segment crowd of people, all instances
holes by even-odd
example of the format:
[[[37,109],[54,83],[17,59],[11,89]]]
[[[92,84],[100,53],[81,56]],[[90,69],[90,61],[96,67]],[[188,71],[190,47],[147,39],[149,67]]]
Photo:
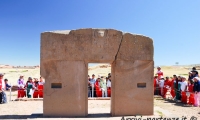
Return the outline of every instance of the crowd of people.
[[[29,98],[37,98],[40,91],[42,94],[43,92],[44,79],[43,77],[40,77],[40,80],[39,80],[36,78],[29,77],[27,81],[25,83],[24,78],[24,76],[22,75],[21,74],[17,82],[18,86],[18,98],[22,97],[26,97],[27,96]],[[43,95],[41,96],[40,94],[39,97],[43,97]]]
[[[173,77],[167,77],[169,76],[164,77],[164,74],[160,67],[157,67],[157,72],[155,76],[154,77],[154,95],[160,95],[164,98],[168,97],[167,96],[167,95],[171,96],[172,99],[176,101],[180,101],[186,104],[190,104],[197,107],[200,107],[200,79],[198,73],[198,72],[194,66],[192,69],[193,70],[188,73],[188,78],[187,78],[184,76],[182,76],[174,74]],[[167,94],[168,92],[169,94]]]
[[[25,75],[20,75],[19,79],[17,81],[18,90],[18,94],[17,97],[20,98],[26,97],[29,98],[37,98],[39,95],[39,97],[43,97],[43,86],[45,82],[44,83],[44,78],[42,77],[39,78],[39,80],[36,78],[29,77],[27,81],[25,83],[24,76]],[[12,86],[8,84],[8,79],[3,79],[4,76],[5,75],[0,73],[0,103],[7,103],[7,100],[5,91],[10,91]]]
[[[154,95],[160,95],[164,98],[165,98],[170,96],[172,99],[176,101],[180,101],[187,104],[191,104],[195,106],[200,107],[200,80],[198,72],[194,66],[191,71],[188,73],[188,77],[178,75],[174,74],[173,77],[167,77],[169,76],[164,77],[164,74],[160,67],[157,67],[157,72],[155,76],[154,77]],[[19,79],[17,80],[18,90],[18,98],[25,97],[32,98],[43,97],[43,92],[44,78],[40,77],[39,80],[37,78],[33,78],[29,77],[27,81],[25,83],[24,76],[20,75]],[[98,77],[97,77],[93,74],[91,78],[88,74],[88,97],[111,97],[111,74],[109,73],[107,77],[98,75]],[[8,84],[8,79],[3,79],[4,75],[5,74],[0,74],[0,99],[0,103],[7,103],[5,91],[11,89],[11,85]]]
[[[96,76],[93,74],[91,79],[89,75],[88,76],[88,97],[111,97],[111,74],[109,73],[107,77],[98,75],[97,79]]]

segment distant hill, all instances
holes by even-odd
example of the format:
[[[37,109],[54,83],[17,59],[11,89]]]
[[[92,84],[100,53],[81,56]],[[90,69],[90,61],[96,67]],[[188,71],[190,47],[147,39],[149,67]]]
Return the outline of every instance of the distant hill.
[[[28,69],[40,68],[40,66],[39,65],[35,66],[16,66],[8,65],[0,64],[0,69],[7,68],[11,68],[9,69],[14,68],[22,68],[25,69],[23,68]]]

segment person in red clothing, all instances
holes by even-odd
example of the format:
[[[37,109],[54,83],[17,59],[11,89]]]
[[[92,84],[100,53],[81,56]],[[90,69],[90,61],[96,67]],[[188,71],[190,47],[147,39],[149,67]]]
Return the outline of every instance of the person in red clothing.
[[[193,92],[193,87],[194,85],[193,80],[188,80],[188,92]]]
[[[160,66],[158,66],[157,69],[158,70],[156,74],[158,75],[158,80],[160,84],[160,80],[162,80],[161,76],[162,77],[163,77],[163,73]],[[160,87],[159,91],[159,95],[164,94],[162,92],[164,91],[162,90],[161,89]]]
[[[3,103],[7,103],[7,99],[5,91],[5,83],[3,79],[4,76],[5,75],[0,73],[0,95],[1,93],[0,100],[1,98],[0,103],[0,104]]]
[[[157,73],[156,73],[158,76],[159,79],[161,75],[162,77],[163,75],[163,73],[160,66],[158,66],[157,69]]]
[[[187,88],[188,84],[185,77],[181,77],[182,79],[180,90],[181,90],[181,102],[187,104],[188,103],[187,100],[187,96],[186,91],[187,93]]]
[[[158,94],[156,93],[157,81],[157,76],[158,75],[154,76],[154,95]]]
[[[164,82],[163,95],[164,98],[166,98],[166,94],[168,90],[169,90],[171,85],[171,81],[167,75],[165,82],[164,80]]]
[[[98,78],[95,83],[94,85],[96,90],[96,93],[97,97],[101,97],[102,96],[102,92],[100,88],[100,78]]]
[[[188,82],[188,88],[189,96],[189,100],[188,104],[194,105],[194,94],[193,89],[194,85],[193,80],[189,79]]]
[[[173,77],[171,81],[170,88],[171,86],[171,92],[170,92],[173,99],[175,96],[174,84],[176,77],[175,76],[177,75],[173,75]]]

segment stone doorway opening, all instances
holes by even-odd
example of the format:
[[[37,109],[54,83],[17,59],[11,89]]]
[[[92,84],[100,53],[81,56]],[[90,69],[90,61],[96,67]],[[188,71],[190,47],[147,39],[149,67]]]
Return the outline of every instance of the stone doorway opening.
[[[110,108],[111,104],[111,64],[107,63],[88,63],[88,114],[89,116],[94,115],[106,115],[106,116],[110,115],[111,107]]]

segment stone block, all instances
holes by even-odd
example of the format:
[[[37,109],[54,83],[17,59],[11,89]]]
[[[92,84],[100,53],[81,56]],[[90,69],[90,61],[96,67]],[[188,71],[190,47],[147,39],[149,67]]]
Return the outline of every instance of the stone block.
[[[111,112],[112,116],[143,115],[153,115],[153,70],[154,62],[152,61],[143,61],[139,60],[131,61],[120,60],[116,60],[112,65],[112,79],[113,79],[111,88],[114,89],[111,93]],[[138,87],[137,84],[140,83],[146,83],[146,87]]]
[[[138,35],[127,33],[126,32],[123,36],[122,43],[121,43],[119,51],[117,56],[117,60],[153,60],[153,42],[151,38],[141,35]]]
[[[84,61],[49,61],[41,64],[43,70],[41,74],[46,78],[46,80],[44,88],[44,97],[43,101],[44,101],[43,105],[44,110],[43,112],[44,116],[86,116],[88,112],[87,98],[86,94],[87,90],[86,88],[87,84],[87,68],[88,68]],[[52,83],[61,83],[61,88],[52,88]]]
[[[112,63],[115,59],[117,53],[122,39],[122,32],[116,30],[108,29],[80,29],[78,30],[73,30],[64,34],[65,32],[60,31],[56,32],[46,32],[41,34],[41,58],[43,61],[50,60],[82,60],[90,62],[107,62]]]

